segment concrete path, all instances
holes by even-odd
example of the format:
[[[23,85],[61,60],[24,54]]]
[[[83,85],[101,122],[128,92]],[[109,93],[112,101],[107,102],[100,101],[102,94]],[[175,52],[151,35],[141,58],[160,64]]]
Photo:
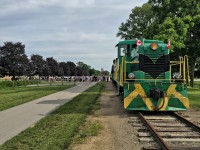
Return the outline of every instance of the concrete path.
[[[79,83],[78,86],[62,91],[43,97],[27,103],[8,109],[0,112],[0,144],[2,144],[6,141],[17,135],[19,133],[32,125],[42,118],[46,116],[46,115],[60,106],[70,101],[71,99],[95,84],[94,82],[87,82],[89,83],[82,82],[84,83]]]

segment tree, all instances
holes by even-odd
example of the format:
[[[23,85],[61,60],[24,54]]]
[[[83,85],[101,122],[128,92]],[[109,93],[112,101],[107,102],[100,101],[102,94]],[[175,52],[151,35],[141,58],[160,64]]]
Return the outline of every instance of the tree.
[[[177,56],[180,56],[181,54],[181,49],[182,49],[186,47],[185,42],[187,38],[187,34],[189,29],[191,18],[190,16],[186,16],[185,18],[175,17],[176,18],[167,17],[164,21],[163,23],[158,26],[159,27],[157,33],[153,38],[156,39],[164,41],[166,44],[167,42],[167,40],[170,39],[171,45],[172,45],[170,49],[173,53],[173,49],[175,51]]]
[[[84,75],[83,71],[84,71],[82,68],[78,67],[76,67],[77,72],[77,76],[83,76]]]
[[[88,76],[89,75],[89,71],[91,68],[92,67],[84,63],[79,61],[77,64],[77,75],[80,76],[84,76],[82,75]]]
[[[137,7],[133,8],[128,20],[120,25],[118,34],[116,35],[124,39],[129,38],[140,37],[141,34],[143,37],[151,39],[156,39],[164,41],[166,43],[169,38],[171,42],[171,51],[173,52],[171,56],[189,55],[191,74],[191,84],[193,87],[194,71],[194,67],[200,55],[200,43],[199,39],[200,39],[199,29],[200,23],[199,25],[200,4],[200,0],[184,0],[180,1],[174,0],[150,0],[141,7]]]
[[[70,69],[71,74],[69,75],[73,76],[77,75],[77,72],[75,63],[74,63],[70,61],[67,62],[67,63]]]
[[[133,36],[129,33],[131,32],[130,25],[130,20],[126,20],[128,21],[124,23],[125,22],[122,22],[119,28],[119,30],[116,36],[121,38],[122,39],[131,39],[132,37]]]
[[[48,57],[50,58],[46,58],[47,63],[49,71],[49,75],[54,76],[61,74],[60,73],[60,68],[58,62],[52,57]]]
[[[156,23],[159,23],[159,30],[157,34],[153,34],[154,38],[158,38],[163,40],[165,41],[169,38],[173,39],[172,40],[172,45],[174,45],[174,55],[178,55],[182,54],[183,55],[187,54],[189,56],[191,72],[191,86],[193,86],[194,76],[194,67],[196,62],[199,57],[200,52],[199,39],[199,23],[200,5],[200,1],[198,0],[184,0],[180,1],[172,0],[148,0],[150,1],[148,2],[152,4],[152,9],[156,17]]]
[[[36,54],[37,55],[33,55],[35,54],[31,55],[30,64],[32,74],[31,72],[32,75],[37,75],[42,76],[46,67],[47,67],[47,62],[42,58],[44,57]]]
[[[64,76],[64,72],[63,68],[59,66],[57,72],[57,76]]]
[[[63,70],[64,76],[70,76],[71,74],[70,68],[69,67],[67,63],[65,62],[60,62],[59,65]]]
[[[102,75],[107,76],[111,75],[110,74],[110,72],[108,71],[104,71],[103,70]]]
[[[46,63],[46,66],[43,71],[43,75],[46,77],[47,77],[51,74],[51,70]]]
[[[90,76],[95,75],[96,75],[96,70],[93,68],[89,70],[89,74]]]
[[[97,70],[95,70],[95,75],[97,76],[101,75],[101,71]]]
[[[122,22],[119,28],[119,30],[116,36],[119,37],[121,37],[123,39],[140,38],[141,36],[145,37],[147,30],[146,32],[147,27],[151,25],[152,22],[154,17],[153,14],[151,7],[151,5],[147,3],[146,3],[140,7],[136,7],[132,9],[132,13],[129,15],[129,19],[127,19],[125,23]]]
[[[29,61],[25,53],[25,45],[24,45],[20,42],[15,43],[11,42],[5,42],[3,46],[1,47],[0,48],[0,65],[2,68],[2,74],[5,75],[9,75],[14,77],[11,79],[15,80],[16,76],[18,76],[22,75],[27,74],[27,72]]]
[[[190,22],[192,22],[189,29],[187,36],[188,38],[186,40],[186,46],[187,54],[189,57],[190,66],[191,72],[191,86],[193,86],[194,82],[194,76],[195,64],[197,64],[200,58],[200,27],[199,29],[200,25],[200,15],[195,15],[197,16],[192,17],[192,21]]]
[[[199,14],[200,10],[200,4],[199,0],[183,0],[179,1],[175,0],[149,0],[149,4],[151,4],[153,12],[153,13],[155,16],[156,20],[158,20],[158,23],[162,23],[167,17],[171,17],[172,18],[177,17],[182,18],[186,16],[194,16],[198,14]]]

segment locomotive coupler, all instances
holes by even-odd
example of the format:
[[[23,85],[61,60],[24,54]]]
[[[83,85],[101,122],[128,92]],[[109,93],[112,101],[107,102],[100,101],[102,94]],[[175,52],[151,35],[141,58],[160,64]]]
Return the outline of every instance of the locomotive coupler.
[[[150,97],[156,100],[158,100],[160,98],[164,98],[164,92],[158,89],[152,89],[151,91],[150,89],[149,95]]]

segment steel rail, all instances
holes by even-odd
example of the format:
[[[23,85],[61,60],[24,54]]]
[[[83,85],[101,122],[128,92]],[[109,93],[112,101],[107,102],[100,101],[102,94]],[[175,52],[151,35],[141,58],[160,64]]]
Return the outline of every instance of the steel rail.
[[[164,140],[162,138],[150,124],[145,118],[140,111],[138,114],[141,120],[144,122],[148,129],[156,140],[160,145],[163,150],[170,150],[169,146],[165,143],[167,142],[164,142]]]
[[[194,129],[199,132],[200,132],[200,127],[188,120],[174,112],[171,112],[172,115],[177,118],[181,121]]]

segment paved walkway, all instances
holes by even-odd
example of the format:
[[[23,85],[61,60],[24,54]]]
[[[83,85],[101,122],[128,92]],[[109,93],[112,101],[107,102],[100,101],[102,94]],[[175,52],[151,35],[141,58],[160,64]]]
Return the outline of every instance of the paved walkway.
[[[84,83],[79,83],[78,86],[62,91],[43,97],[27,103],[8,109],[0,112],[0,144],[2,144],[6,141],[17,135],[19,133],[32,125],[42,118],[46,116],[46,115],[60,106],[70,101],[71,99],[95,84],[94,82],[87,82],[89,83],[82,82]]]

